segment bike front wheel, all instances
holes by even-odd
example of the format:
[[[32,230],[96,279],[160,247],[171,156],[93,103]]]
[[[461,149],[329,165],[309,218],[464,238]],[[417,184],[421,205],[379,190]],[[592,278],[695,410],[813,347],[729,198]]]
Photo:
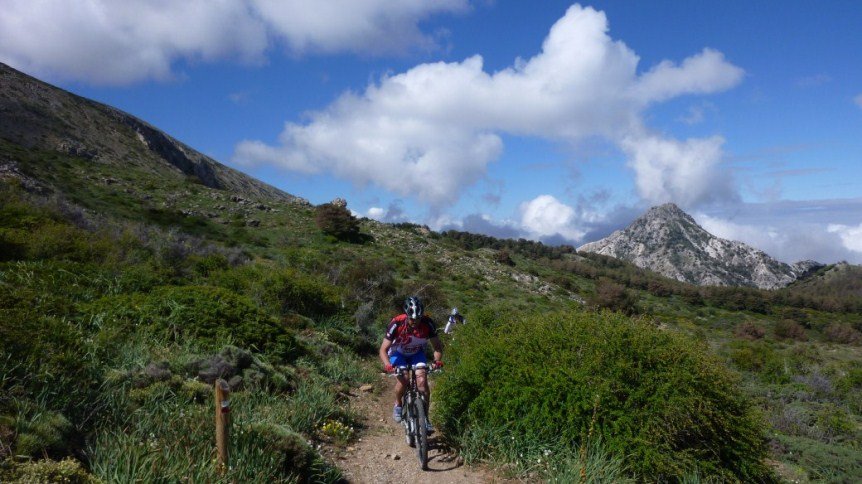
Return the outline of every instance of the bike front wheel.
[[[417,457],[423,470],[427,470],[428,454],[428,443],[427,434],[425,401],[421,398],[417,398],[415,401],[415,428]]]

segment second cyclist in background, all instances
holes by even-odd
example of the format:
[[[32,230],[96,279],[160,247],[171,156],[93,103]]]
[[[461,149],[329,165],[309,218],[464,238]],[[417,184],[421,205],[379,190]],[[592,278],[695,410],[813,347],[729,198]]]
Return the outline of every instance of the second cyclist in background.
[[[453,307],[447,323],[443,331],[447,334],[451,333],[455,325],[460,324],[465,324],[465,318],[458,311],[457,307]]]

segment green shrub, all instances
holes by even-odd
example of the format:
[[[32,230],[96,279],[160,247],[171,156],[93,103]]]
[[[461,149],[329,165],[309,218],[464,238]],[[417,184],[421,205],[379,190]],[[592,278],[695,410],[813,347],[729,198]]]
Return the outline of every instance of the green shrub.
[[[764,337],[766,332],[763,328],[750,321],[746,321],[737,325],[733,333],[739,338],[751,340],[760,339]]]
[[[855,345],[862,344],[862,333],[853,328],[850,324],[837,322],[831,324],[823,331],[828,341],[844,344],[850,344]]]
[[[349,241],[358,239],[360,235],[360,231],[359,222],[345,206],[332,203],[328,203],[320,205],[316,208],[315,221],[317,225],[323,233],[335,237],[336,239]]]
[[[272,353],[283,359],[292,359],[302,354],[293,334],[276,320],[260,310],[247,298],[222,288],[207,286],[163,286],[155,289],[151,292],[117,296],[105,298],[85,306],[84,310],[94,317],[98,316],[109,325],[118,325],[127,330],[144,329],[152,332],[156,335],[178,341],[192,340],[212,348],[218,348],[229,342],[242,346]]]
[[[859,449],[848,446],[841,446],[803,437],[789,436],[779,434],[774,437],[783,450],[782,459],[790,461],[802,467],[807,473],[810,480],[817,482],[854,483],[862,482],[862,460]]]
[[[605,278],[601,278],[596,285],[595,292],[588,298],[588,302],[591,306],[618,311],[631,315],[638,312],[636,297],[633,292],[627,289],[623,286]]]
[[[853,419],[846,410],[833,404],[825,404],[817,414],[817,423],[824,431],[828,437],[837,437],[851,434],[855,430],[856,425]]]
[[[729,346],[729,355],[731,363],[739,370],[748,371],[759,374],[762,380],[771,383],[790,383],[792,376],[790,363],[768,343],[763,341],[734,341]]]
[[[472,315],[471,324],[462,328],[447,357],[451,369],[440,379],[434,398],[439,421],[445,432],[456,440],[478,424],[511,431],[513,437],[565,442],[574,449],[587,433],[595,411],[595,430],[613,456],[625,456],[627,468],[647,480],[675,479],[695,471],[722,479],[766,480],[772,477],[764,463],[763,425],[755,416],[737,388],[735,377],[702,346],[678,334],[659,330],[647,323],[631,320],[619,314],[579,312],[533,316],[502,322],[485,313]]]
[[[52,482],[74,484],[97,484],[103,481],[87,473],[78,461],[68,458],[61,461],[41,460],[33,462],[17,463],[11,462],[0,464],[0,482],[12,484],[24,484]]]
[[[341,311],[341,298],[339,292],[334,286],[293,269],[287,268],[270,272],[263,281],[263,298],[265,302],[279,309],[282,314],[291,311],[312,317],[323,317],[335,315]]]
[[[843,392],[849,392],[855,389],[862,389],[862,368],[851,368],[840,378],[839,378],[836,384],[837,388]]]
[[[808,338],[805,331],[804,327],[795,321],[788,319],[782,319],[774,323],[773,329],[776,337],[780,339],[790,339],[798,341],[807,341]]]

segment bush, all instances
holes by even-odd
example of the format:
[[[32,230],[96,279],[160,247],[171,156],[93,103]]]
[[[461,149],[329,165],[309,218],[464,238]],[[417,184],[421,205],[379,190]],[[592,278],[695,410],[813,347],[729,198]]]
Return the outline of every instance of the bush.
[[[790,367],[782,356],[771,346],[763,341],[737,341],[729,345],[730,353],[730,360],[737,369],[758,373],[761,379],[770,383],[787,383],[791,381]]]
[[[795,321],[788,319],[783,319],[774,323],[773,329],[776,337],[780,339],[790,339],[798,341],[807,341],[807,336],[804,327]]]
[[[735,377],[702,346],[678,334],[659,330],[649,324],[631,320],[619,314],[579,312],[526,317],[501,324],[491,313],[476,313],[449,350],[451,370],[438,382],[435,398],[438,421],[445,432],[457,441],[475,425],[488,426],[511,433],[515,439],[533,439],[565,443],[573,449],[583,440],[594,420],[596,433],[611,454],[624,457],[628,468],[646,481],[674,480],[695,471],[714,478],[760,481],[772,478],[763,461],[766,451],[762,437],[763,426],[737,388]]]
[[[360,229],[358,221],[346,207],[346,205],[328,203],[317,206],[315,217],[315,221],[317,225],[325,234],[330,235],[340,240],[351,241],[359,239],[360,235]]]
[[[74,484],[96,484],[102,481],[87,473],[76,459],[67,458],[61,461],[41,460],[34,462],[19,463],[15,464],[11,463],[0,465],[0,481],[12,484],[19,483],[23,484],[49,482],[56,482]]]
[[[862,334],[847,323],[836,323],[831,324],[824,330],[824,334],[829,341],[844,344],[848,344],[857,345],[862,343]]]
[[[604,278],[601,278],[596,285],[595,294],[589,298],[590,305],[599,308],[609,309],[631,315],[637,313],[636,298],[634,294],[621,285]]]
[[[88,313],[124,330],[144,329],[174,341],[195,341],[213,348],[219,348],[227,342],[232,342],[236,345],[271,353],[283,359],[293,359],[301,354],[299,346],[292,333],[276,320],[260,310],[247,298],[222,288],[207,286],[165,286],[154,289],[151,293],[126,295],[104,298],[84,307]]]
[[[500,264],[511,266],[515,266],[515,262],[511,258],[509,251],[505,249],[502,249],[494,253],[494,261]]]
[[[292,269],[282,269],[269,274],[263,282],[263,300],[272,307],[278,308],[281,314],[293,311],[306,316],[317,318],[335,315],[341,311],[341,298],[337,289],[333,286]]]
[[[763,338],[766,332],[763,328],[750,321],[746,321],[741,323],[735,328],[734,333],[736,336],[743,339],[754,340]]]

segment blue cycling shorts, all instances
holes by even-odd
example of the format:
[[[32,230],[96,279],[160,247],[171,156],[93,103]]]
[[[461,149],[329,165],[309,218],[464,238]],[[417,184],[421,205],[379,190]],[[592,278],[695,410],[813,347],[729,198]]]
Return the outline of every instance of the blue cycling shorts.
[[[394,367],[412,366],[421,363],[427,365],[427,359],[425,354],[422,350],[412,355],[404,355],[398,352],[393,353],[389,356],[390,362]]]

